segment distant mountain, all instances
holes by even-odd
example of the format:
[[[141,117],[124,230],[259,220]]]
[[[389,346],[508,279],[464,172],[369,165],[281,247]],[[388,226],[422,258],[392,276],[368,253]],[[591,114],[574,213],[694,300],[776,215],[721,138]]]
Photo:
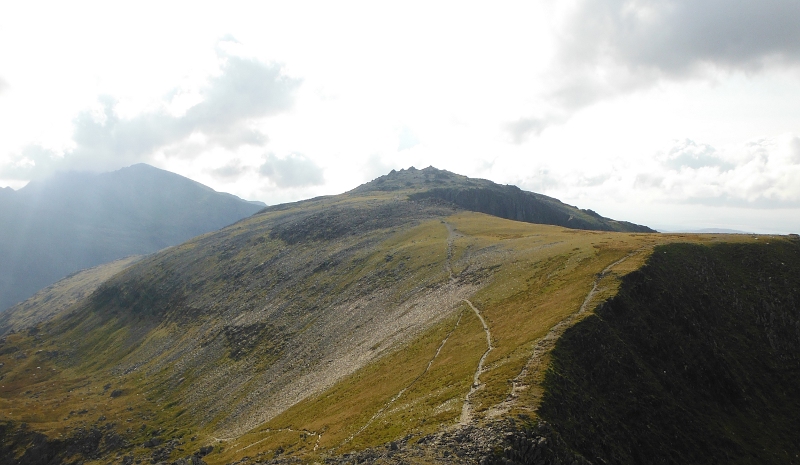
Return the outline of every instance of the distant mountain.
[[[604,217],[589,209],[581,209],[564,203],[557,199],[540,194],[525,191],[514,185],[502,185],[483,179],[471,178],[431,167],[419,170],[412,167],[407,170],[393,171],[355,189],[352,193],[364,193],[380,191],[413,191],[407,192],[412,200],[431,199],[438,199],[446,201],[468,210],[489,214],[503,218],[532,223],[557,225],[575,229],[628,232],[657,232],[649,227],[623,221],[619,221]]]
[[[179,175],[144,164],[138,164],[118,171],[100,174],[73,172],[58,174],[46,180],[34,181],[17,191],[7,188],[0,190],[0,311],[31,296],[40,289],[71,273],[131,255],[147,254],[183,242],[192,237],[224,227],[263,208],[264,204],[248,202],[230,194],[222,193]]]

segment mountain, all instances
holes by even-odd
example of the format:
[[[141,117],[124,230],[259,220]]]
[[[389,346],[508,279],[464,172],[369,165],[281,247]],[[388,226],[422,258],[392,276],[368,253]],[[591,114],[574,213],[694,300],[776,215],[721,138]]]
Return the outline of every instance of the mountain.
[[[587,230],[515,221],[469,210],[429,191],[486,182],[428,169],[396,172],[344,194],[269,207],[246,219],[112,270],[103,267],[70,277],[10,311],[0,345],[0,463],[440,463],[698,463],[703,462],[788,463],[800,450],[791,433],[798,430],[798,302],[800,298],[800,241],[792,237],[768,236],[665,234]]]
[[[71,273],[131,255],[149,254],[168,246],[176,245],[190,238],[228,225],[261,209],[265,205],[249,203],[229,194],[216,192],[205,186],[178,175],[142,163],[113,172],[100,174],[72,172],[58,174],[46,180],[33,181],[18,191],[6,188],[0,192],[0,310],[27,298],[40,289]]]
[[[412,166],[409,170],[393,171],[355,189],[354,193],[405,191],[412,187],[413,193],[409,196],[413,200],[430,198],[445,200],[467,210],[485,213],[503,218],[532,223],[557,225],[576,229],[630,232],[657,232],[649,227],[603,217],[590,209],[582,210],[545,195],[524,191],[513,185],[500,185],[487,180],[470,178],[430,167],[418,171]]]

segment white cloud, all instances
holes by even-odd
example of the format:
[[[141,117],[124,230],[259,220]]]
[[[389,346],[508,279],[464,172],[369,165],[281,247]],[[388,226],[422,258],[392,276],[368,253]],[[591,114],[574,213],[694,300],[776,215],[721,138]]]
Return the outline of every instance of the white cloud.
[[[626,176],[632,179],[629,195],[633,197],[648,198],[655,203],[673,203],[691,205],[724,206],[758,209],[795,208],[800,207],[800,160],[794,159],[793,146],[796,138],[784,136],[778,138],[757,140],[719,150],[706,144],[698,143],[690,140],[676,141],[673,146],[655,155],[652,162],[628,168]]]
[[[394,7],[375,3],[317,4],[311,16],[307,5],[266,3],[221,9],[179,2],[147,8],[91,5],[92,17],[70,2],[46,17],[23,1],[8,5],[17,20],[0,27],[1,76],[10,84],[0,95],[0,185],[19,185],[37,172],[77,168],[107,170],[142,160],[243,197],[274,203],[342,192],[393,169],[432,166],[521,186],[609,216],[644,223],[712,210],[711,204],[742,204],[734,210],[758,221],[755,205],[792,205],[800,145],[775,136],[796,131],[800,124],[797,2],[784,0],[663,0],[572,0],[546,3],[515,0],[492,5],[410,2]],[[308,177],[291,170],[307,161]],[[758,148],[764,136],[778,145]]]
[[[16,157],[11,162],[0,168],[0,177],[11,180],[30,180],[31,173],[38,172],[48,173],[52,171],[61,163],[63,156],[53,150],[32,144],[24,147]]]
[[[685,76],[705,72],[706,65],[735,70],[745,69],[756,70],[776,64],[797,64],[800,58],[800,3],[793,0],[769,0],[757,2],[742,0],[706,0],[702,1],[682,0],[584,0],[568,15],[561,41],[561,59],[576,64],[580,62],[596,65],[608,59],[636,73],[641,73],[650,70],[670,76]]]
[[[211,78],[205,87],[199,90],[200,100],[178,116],[169,111],[169,102],[165,102],[162,109],[146,112],[128,118],[119,116],[116,110],[117,99],[106,95],[99,98],[99,111],[87,110],[80,113],[74,121],[72,140],[74,147],[59,156],[46,149],[32,145],[22,150],[16,161],[0,170],[1,177],[25,179],[50,172],[55,169],[110,170],[140,162],[152,162],[158,150],[174,146],[168,152],[191,158],[214,146],[220,146],[233,152],[242,145],[262,146],[268,142],[267,135],[249,126],[252,121],[284,112],[291,108],[295,91],[300,84],[299,80],[285,76],[280,65],[229,55],[221,55],[222,65],[219,74]],[[203,144],[191,139],[191,135],[202,133]],[[20,165],[19,160],[31,160],[32,163]],[[184,143],[186,147],[175,146]]]
[[[506,123],[505,128],[510,134],[513,142],[519,144],[525,141],[529,136],[537,136],[552,123],[547,118],[531,117],[524,117],[512,122]]]
[[[290,188],[314,186],[324,184],[323,170],[310,159],[301,154],[294,153],[284,158],[280,158],[271,153],[266,156],[263,164],[259,169],[260,174],[264,175],[280,188]]]
[[[687,168],[697,170],[704,167],[717,167],[722,171],[726,171],[732,169],[734,165],[720,158],[713,147],[707,144],[698,144],[692,140],[687,139],[677,143],[667,151],[659,154],[662,164],[667,168],[674,170],[679,170],[682,168]]]
[[[771,0],[760,2],[745,0],[579,0],[563,13],[563,20],[557,31],[557,49],[550,68],[543,77],[547,88],[540,97],[538,112],[543,108],[548,116],[525,116],[508,123],[506,128],[515,143],[521,143],[531,136],[538,135],[549,126],[563,123],[577,111],[599,101],[655,86],[664,81],[695,79],[718,80],[721,73],[742,72],[751,74],[774,68],[796,67],[800,61],[800,2],[793,0]]]
[[[800,137],[793,137],[790,142],[790,149],[788,155],[789,159],[792,163],[796,164],[800,164]]]
[[[547,194],[582,208],[590,208],[603,215],[655,226],[679,228],[726,227],[756,231],[790,231],[797,228],[797,213],[800,207],[800,160],[797,156],[798,138],[792,134],[760,139],[717,148],[705,143],[685,139],[677,141],[647,156],[596,166],[545,165],[516,183],[525,189]],[[701,211],[707,212],[709,222],[704,224]],[[719,214],[709,215],[709,209],[720,209]],[[752,222],[748,228],[741,227]]]
[[[216,178],[228,181],[237,179],[244,174],[251,170],[249,166],[243,165],[241,160],[237,159],[232,159],[223,166],[210,170],[212,176]]]

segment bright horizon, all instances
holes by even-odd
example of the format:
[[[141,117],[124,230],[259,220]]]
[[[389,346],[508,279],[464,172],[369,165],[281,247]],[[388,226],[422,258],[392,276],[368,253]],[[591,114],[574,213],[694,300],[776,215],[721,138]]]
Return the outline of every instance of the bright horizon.
[[[605,0],[561,2],[504,2],[487,7],[461,3],[406,3],[391,8],[370,3],[294,3],[290,5],[231,2],[224,9],[179,2],[121,6],[98,2],[5,4],[0,11],[0,186],[21,187],[31,180],[59,170],[109,171],[142,162],[186,176],[217,190],[272,204],[343,192],[394,169],[432,166],[545,194],[605,216],[666,230],[723,228],[762,233],[800,232],[800,20],[800,4],[794,1],[685,1]]]

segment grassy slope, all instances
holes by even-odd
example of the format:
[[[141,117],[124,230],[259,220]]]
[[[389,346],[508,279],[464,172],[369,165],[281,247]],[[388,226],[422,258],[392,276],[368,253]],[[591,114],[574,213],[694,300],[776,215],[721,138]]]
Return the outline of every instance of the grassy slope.
[[[674,245],[657,248],[647,266],[627,277],[618,295],[570,330],[558,342],[544,383],[547,391],[540,412],[575,450],[597,463],[800,463],[797,436],[800,426],[800,343],[798,332],[800,292],[800,243],[774,238],[767,244]]]
[[[483,312],[492,331],[495,348],[489,355],[481,381],[486,383],[474,398],[479,419],[487,409],[505,400],[510,391],[509,380],[517,376],[529,357],[532,345],[556,323],[579,308],[599,271],[630,252],[641,251],[604,279],[594,303],[614,294],[618,278],[641,265],[653,244],[687,240],[697,242],[720,240],[715,236],[660,235],[583,232],[502,220],[477,213],[462,213],[446,218],[458,234],[453,253],[453,274],[467,273],[478,263],[493,273],[489,284],[477,292],[471,299]],[[473,313],[461,307],[462,322],[453,332],[455,315],[399,351],[361,370],[324,393],[299,403],[281,415],[246,435],[223,443],[224,453],[206,458],[210,463],[231,461],[244,455],[269,459],[277,449],[313,460],[321,454],[338,453],[381,444],[407,436],[419,437],[437,429],[454,425],[457,421],[478,360],[486,348],[485,333]],[[530,414],[539,400],[541,371],[532,371],[527,381],[535,386],[525,392],[515,410]],[[449,331],[453,331],[429,370],[420,376]],[[727,240],[752,240],[728,235]],[[391,402],[404,389],[403,395]]]
[[[133,446],[122,450],[145,458],[153,451],[140,445],[150,437],[177,438],[185,451],[172,451],[173,460],[209,443],[217,446],[204,461],[220,464],[247,456],[271,457],[277,448],[308,459],[374,445],[410,435],[416,437],[457,422],[479,359],[486,349],[485,333],[474,313],[464,305],[425,298],[449,287],[463,290],[488,322],[495,348],[488,354],[480,379],[483,384],[471,397],[478,420],[509,396],[512,380],[527,362],[535,342],[555,324],[579,309],[601,269],[634,251],[641,252],[614,270],[621,274],[637,267],[655,244],[679,241],[706,242],[721,239],[707,236],[600,233],[515,222],[476,213],[458,213],[435,206],[407,224],[369,224],[406,206],[394,202],[396,193],[322,199],[270,211],[144,260],[104,286],[82,313],[42,328],[40,334],[15,334],[0,347],[0,411],[3,419],[24,422],[53,438],[83,427],[108,423]],[[281,372],[296,377],[324,368],[324,347],[350,337],[361,338],[366,358],[358,369],[311,390],[290,407],[257,419],[275,396],[267,388]],[[370,333],[384,325],[382,312],[400,309],[391,319],[423,307],[433,316],[422,324],[384,339],[369,339]],[[515,411],[529,411],[538,405],[541,370],[532,370]],[[360,217],[358,235],[342,229],[335,212],[367,203],[376,207]],[[616,280],[613,274],[603,278],[596,301],[615,293]],[[314,325],[348,323],[330,340]],[[304,225],[301,212],[315,216],[310,228]],[[448,285],[448,249],[454,282]],[[305,334],[294,347],[280,344]],[[110,392],[118,389],[123,395],[111,398]],[[723,240],[752,240],[727,236]]]
[[[376,297],[386,302],[407,300],[409,295],[445,279],[443,263],[446,246],[446,228],[438,221],[414,229],[414,223],[385,235],[368,232],[347,239],[298,246],[288,251],[282,240],[270,238],[278,211],[233,226],[222,240],[212,234],[150,258],[105,286],[81,313],[43,328],[40,336],[17,334],[4,341],[0,377],[5,384],[0,389],[1,418],[24,421],[53,436],[104,417],[133,432],[131,441],[144,442],[151,426],[169,432],[180,426],[200,424],[210,434],[229,418],[208,411],[207,404],[221,404],[223,412],[231,412],[230,405],[243,405],[256,379],[246,380],[232,396],[220,397],[218,392],[207,392],[197,401],[197,387],[204,381],[227,383],[245,373],[264,371],[275,359],[264,347],[270,341],[258,340],[245,357],[232,359],[233,342],[219,326],[230,324],[229,316],[248,317],[243,308],[253,301],[266,299],[284,315],[284,324],[297,319],[293,316],[316,308],[336,306],[338,298],[361,299],[365,295],[375,297],[374,289],[384,292]],[[125,392],[121,398],[110,400],[96,385],[110,379],[114,388]],[[48,385],[35,382],[30,370],[44,370],[57,381]],[[183,348],[201,352],[207,342],[208,352],[201,360],[188,360]],[[185,288],[196,289],[202,285],[203,292],[186,299]],[[295,321],[299,331],[307,331],[312,321]],[[76,381],[82,388],[80,398],[69,395]],[[287,283],[280,273],[302,276]],[[382,352],[389,348],[380,340],[375,350]],[[228,376],[218,377],[217,369],[228,370]],[[81,415],[60,415],[85,410]],[[188,435],[188,428],[181,429],[181,437]],[[134,415],[126,413],[127,406],[133,408]],[[267,286],[247,283],[259,280]],[[222,320],[211,312],[222,313]],[[62,407],[54,410],[53,401]],[[114,404],[126,406],[121,411]]]

